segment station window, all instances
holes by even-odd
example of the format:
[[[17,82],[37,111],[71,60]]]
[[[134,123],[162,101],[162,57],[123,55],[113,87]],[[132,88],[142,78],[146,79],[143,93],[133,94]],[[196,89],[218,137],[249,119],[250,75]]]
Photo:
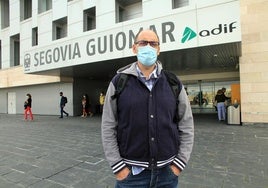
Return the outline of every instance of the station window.
[[[40,14],[41,13],[49,10],[52,9],[52,0],[38,0],[38,13]]]
[[[84,18],[83,24],[84,22],[83,30],[84,32],[87,31],[91,30],[96,29],[96,11],[94,6],[93,8],[92,8],[85,10],[84,11],[84,15],[83,20]]]
[[[240,83],[239,82],[235,80],[231,81],[211,82],[204,82],[200,80],[199,79],[198,83],[184,84],[192,109],[194,113],[198,112],[199,113],[204,112],[215,113],[215,109],[214,105],[215,97],[217,90],[222,88],[226,88],[225,96],[230,97],[232,92],[231,89],[231,85]]]
[[[32,17],[32,0],[20,0],[20,10],[21,16],[20,14],[21,21],[24,20],[25,20]]]
[[[123,0],[116,0],[116,23],[122,22],[136,18],[141,17],[142,15],[142,0],[131,0],[127,1]]]
[[[180,8],[186,6],[190,5],[189,4],[189,0],[172,0],[172,7],[173,9]]]
[[[10,67],[16,66],[20,65],[20,37],[18,33],[17,35],[11,36],[10,39]]]
[[[8,20],[10,20],[9,16],[10,18],[9,5],[9,0],[2,0],[0,1],[1,5],[0,3],[1,7],[1,12],[0,10],[1,16],[1,29],[3,29],[7,27],[9,27],[10,21]]]
[[[32,46],[34,46],[38,45],[38,27],[36,27],[32,29]]]
[[[54,21],[53,22],[53,35],[52,39],[55,40],[61,39],[62,38],[67,37],[67,17],[65,17],[58,20]]]

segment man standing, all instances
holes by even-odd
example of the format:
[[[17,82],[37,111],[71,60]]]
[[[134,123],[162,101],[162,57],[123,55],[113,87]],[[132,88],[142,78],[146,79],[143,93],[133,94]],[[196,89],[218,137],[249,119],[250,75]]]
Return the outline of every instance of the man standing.
[[[162,64],[156,59],[160,52],[159,39],[156,33],[151,30],[142,30],[136,37],[132,50],[137,56],[138,61],[118,70],[118,74],[114,77],[110,83],[107,91],[103,110],[102,121],[102,141],[106,157],[117,179],[115,188],[127,188],[131,187],[140,188],[163,187],[174,188],[178,187],[178,177],[180,173],[185,167],[190,157],[193,145],[194,135],[194,126],[191,108],[185,89],[178,80],[182,88],[177,99],[175,97],[166,75],[162,69]],[[113,97],[116,92],[119,76],[122,73],[128,75],[128,79],[122,92],[113,101]]]
[[[60,100],[60,110],[61,116],[58,118],[63,118],[63,113],[66,114],[67,118],[69,115],[65,110],[64,112],[64,108],[67,102],[67,99],[64,95],[63,97],[63,92],[60,92],[61,99]]]

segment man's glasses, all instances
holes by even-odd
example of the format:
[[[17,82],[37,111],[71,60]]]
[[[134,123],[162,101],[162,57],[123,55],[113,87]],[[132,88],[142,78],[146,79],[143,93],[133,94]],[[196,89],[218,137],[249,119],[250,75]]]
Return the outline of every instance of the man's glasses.
[[[155,41],[148,41],[142,40],[140,41],[136,41],[135,44],[138,44],[140,46],[147,46],[149,42],[149,44],[152,48],[153,47],[157,47],[159,44],[159,42]]]

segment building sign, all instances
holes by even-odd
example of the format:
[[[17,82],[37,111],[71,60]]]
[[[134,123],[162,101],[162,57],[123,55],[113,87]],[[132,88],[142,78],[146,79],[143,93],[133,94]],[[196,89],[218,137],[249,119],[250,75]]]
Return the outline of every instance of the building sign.
[[[82,33],[80,37],[73,39],[61,39],[61,42],[48,46],[38,48],[24,52],[24,67],[25,73],[37,72],[40,71],[89,63],[119,58],[132,56],[133,54],[131,49],[136,35],[140,30],[149,28],[153,30],[158,34],[160,41],[160,45],[161,51],[169,51],[190,48],[226,43],[241,41],[240,15],[238,1],[224,4],[200,9],[195,9],[191,11],[169,15],[168,16],[133,24],[125,25],[112,28],[106,31],[98,31],[96,28],[96,33],[92,34]],[[216,12],[217,16],[214,15]]]

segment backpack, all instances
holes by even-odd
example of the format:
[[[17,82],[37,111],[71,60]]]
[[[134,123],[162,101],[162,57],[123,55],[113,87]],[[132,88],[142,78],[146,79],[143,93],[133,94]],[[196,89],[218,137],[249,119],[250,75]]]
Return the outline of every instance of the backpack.
[[[173,92],[174,96],[176,100],[176,117],[174,117],[174,122],[177,123],[178,123],[179,119],[178,114],[178,106],[179,102],[178,98],[182,88],[182,84],[180,80],[178,79],[176,75],[171,72],[164,70],[162,70],[165,75],[170,86]],[[115,91],[114,95],[111,96],[112,101],[113,100],[118,98],[123,90],[129,78],[129,76],[128,74],[120,73],[117,81],[115,87]]]
[[[65,104],[69,102],[68,101],[67,97],[64,96],[63,99]]]

